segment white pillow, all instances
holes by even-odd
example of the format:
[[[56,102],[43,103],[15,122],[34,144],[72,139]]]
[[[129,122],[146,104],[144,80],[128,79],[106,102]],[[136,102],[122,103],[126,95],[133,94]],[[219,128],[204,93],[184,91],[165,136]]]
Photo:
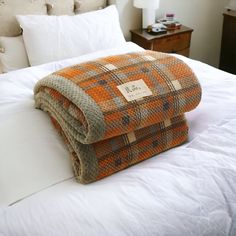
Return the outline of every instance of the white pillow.
[[[0,54],[0,72],[6,73],[7,72],[27,67],[29,67],[29,63],[28,59],[23,40],[22,36],[12,37],[2,37],[4,36],[0,37],[0,49],[1,47]]]
[[[23,30],[23,36],[30,63],[32,66],[73,57],[105,49],[113,48],[122,46],[125,42],[123,34],[120,27],[118,13],[116,7],[113,5],[101,10],[86,13],[74,16],[56,16],[34,15],[23,16],[19,15],[16,17]]]

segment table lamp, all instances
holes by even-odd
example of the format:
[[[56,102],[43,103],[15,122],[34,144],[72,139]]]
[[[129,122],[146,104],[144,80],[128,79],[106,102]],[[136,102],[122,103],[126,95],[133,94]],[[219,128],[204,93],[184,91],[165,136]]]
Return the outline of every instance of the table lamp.
[[[225,7],[229,10],[236,10],[236,0],[230,0],[228,5]]]
[[[147,28],[148,25],[151,25],[155,23],[155,10],[159,8],[159,0],[134,0],[134,2],[133,3],[136,8],[142,8],[142,22],[143,28]]]

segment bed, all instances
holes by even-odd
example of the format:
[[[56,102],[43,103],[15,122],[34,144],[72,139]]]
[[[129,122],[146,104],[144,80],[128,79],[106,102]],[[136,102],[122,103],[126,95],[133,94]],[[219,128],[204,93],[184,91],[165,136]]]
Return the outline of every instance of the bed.
[[[16,69],[0,75],[0,236],[75,235],[181,235],[209,235],[236,235],[236,146],[236,76],[222,71],[200,62],[178,55],[173,55],[186,63],[197,75],[203,91],[201,103],[194,111],[186,114],[190,129],[188,141],[184,144],[101,180],[87,185],[78,184],[74,177],[66,147],[62,140],[52,126],[48,116],[34,107],[33,89],[37,81],[49,74],[65,67],[90,60],[107,56],[133,52],[140,52],[144,50],[132,42],[123,42],[121,46],[92,51],[79,56],[42,63],[36,63],[42,58],[36,58],[34,66]],[[45,1],[22,1],[22,6],[17,5],[17,1],[0,1],[0,13],[2,7],[10,16],[9,21],[4,21],[4,27],[0,26],[0,34],[6,36],[17,36],[21,31],[15,20],[12,23],[12,15],[27,14],[64,14],[73,15],[75,11],[82,12],[105,7],[108,3],[104,1],[58,1],[50,2],[45,6]],[[9,13],[9,9],[15,10]]]

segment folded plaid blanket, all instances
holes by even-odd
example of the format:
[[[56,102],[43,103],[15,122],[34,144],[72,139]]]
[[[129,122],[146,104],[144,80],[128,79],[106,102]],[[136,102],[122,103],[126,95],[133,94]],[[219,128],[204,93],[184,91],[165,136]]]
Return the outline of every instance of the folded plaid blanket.
[[[35,87],[35,95],[36,107],[46,111],[51,115],[53,122],[63,135],[71,152],[76,174],[80,182],[88,183],[101,178],[167,149],[183,142],[187,137],[187,126],[182,114],[195,108],[201,100],[201,88],[195,76],[190,68],[180,60],[170,55],[151,51],[140,52],[108,57],[73,66],[56,72],[39,81]],[[167,140],[167,144],[156,149],[151,145],[149,150],[140,148],[150,140],[155,143],[154,137],[158,139],[157,143]],[[152,137],[151,133],[153,128],[157,131],[157,127],[163,127]],[[140,132],[147,133],[147,137],[143,138]],[[136,140],[131,145],[129,138]],[[180,139],[178,132],[179,128],[182,133]],[[166,138],[168,131],[172,138]],[[166,123],[170,124],[166,130]],[[118,148],[114,149],[114,142]]]
[[[184,116],[178,116],[150,126],[125,134],[91,144],[82,144],[74,139],[70,140],[70,137],[62,129],[59,123],[53,118],[52,119],[54,125],[64,138],[70,152],[76,179],[81,183],[90,183],[110,175],[151,157],[157,154],[181,144],[187,140],[188,136],[188,127]]]

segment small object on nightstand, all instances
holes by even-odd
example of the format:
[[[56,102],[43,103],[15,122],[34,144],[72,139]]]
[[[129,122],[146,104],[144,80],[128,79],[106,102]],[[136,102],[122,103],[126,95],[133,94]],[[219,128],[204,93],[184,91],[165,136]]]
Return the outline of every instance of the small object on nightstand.
[[[164,24],[160,23],[156,23],[152,24],[152,27],[159,28],[166,29],[166,26]]]
[[[152,35],[156,35],[165,34],[167,33],[167,30],[165,29],[155,28],[153,28],[150,30],[147,29],[147,32]]]
[[[193,29],[189,28],[185,26],[181,26],[181,28],[168,31],[165,34],[155,35],[148,34],[147,31],[143,29],[131,30],[131,38],[132,42],[133,42],[144,48],[144,49],[158,51],[168,53],[175,53],[183,55],[188,57],[190,52],[190,48],[191,36]]]
[[[167,31],[171,31],[173,30],[180,29],[182,24],[175,18],[175,14],[173,13],[166,13],[165,17],[166,18],[157,20],[157,22],[162,24],[166,26]]]
[[[171,30],[180,29],[181,28],[181,24],[179,23],[164,23],[167,28],[167,30]]]
[[[164,25],[160,24],[156,24],[152,25],[149,25],[147,28],[147,33],[148,33],[152,35],[156,35],[163,34],[167,33],[166,27]]]
[[[175,14],[173,13],[166,13],[166,17],[165,17],[167,21],[173,21],[175,16]]]

